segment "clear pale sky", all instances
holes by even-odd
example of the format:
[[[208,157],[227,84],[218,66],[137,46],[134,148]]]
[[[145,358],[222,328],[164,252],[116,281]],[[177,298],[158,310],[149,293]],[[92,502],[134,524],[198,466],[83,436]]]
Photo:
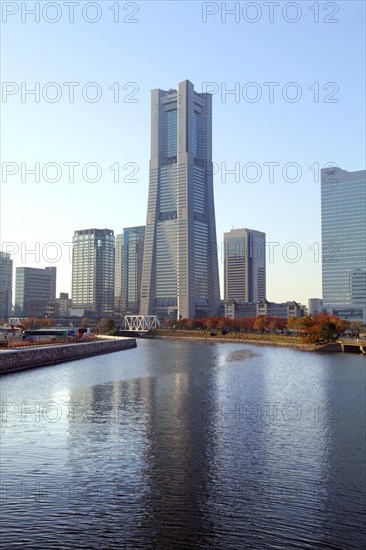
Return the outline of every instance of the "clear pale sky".
[[[74,229],[107,227],[118,233],[125,227],[145,224],[148,189],[148,173],[150,150],[150,89],[173,88],[185,78],[193,82],[197,91],[213,91],[213,159],[218,168],[214,178],[217,236],[220,249],[224,232],[240,226],[264,231],[273,253],[267,256],[267,299],[275,301],[296,300],[306,304],[309,297],[321,297],[321,266],[319,253],[321,236],[319,168],[330,162],[350,171],[365,169],[365,3],[361,1],[323,2],[139,2],[80,2],[71,6],[65,2],[39,2],[40,22],[25,10],[34,9],[36,2],[2,2],[1,64],[2,68],[2,138],[1,233],[2,249],[13,253],[14,266],[58,267],[57,293],[71,291],[71,245]],[[82,169],[89,162],[100,166],[100,181],[91,182],[97,173],[91,165],[83,178]],[[26,171],[36,164],[40,163],[40,181]],[[36,87],[40,88],[39,102],[25,91]],[[74,180],[70,176],[70,162],[76,162]],[[271,178],[268,163],[278,163]],[[63,83],[74,82],[74,102],[70,101],[72,86]],[[239,173],[225,175],[224,169],[233,170],[235,166]],[[239,12],[224,15],[239,3]],[[52,165],[47,169],[47,163],[58,163],[60,172]],[[99,101],[92,102],[97,92],[102,94]],[[119,183],[117,179],[116,163],[120,166]],[[70,22],[73,6],[75,22]],[[220,259],[221,280],[223,263]]]

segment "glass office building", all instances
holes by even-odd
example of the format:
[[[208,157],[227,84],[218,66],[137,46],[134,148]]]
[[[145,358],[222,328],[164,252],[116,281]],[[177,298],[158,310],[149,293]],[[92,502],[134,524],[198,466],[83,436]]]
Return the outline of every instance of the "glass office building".
[[[107,229],[93,229],[95,228],[75,231],[73,239],[72,278],[72,300],[74,308],[83,309],[99,317],[112,315],[114,311],[114,280],[115,242],[113,230]]]
[[[115,303],[116,313],[120,315],[139,315],[142,270],[145,232],[145,226],[123,228],[123,234],[116,236],[115,275]]]
[[[259,231],[246,229],[232,229],[230,232],[224,233],[224,248],[225,252],[224,261],[224,300],[234,299],[236,301],[253,302],[257,302],[266,298],[266,275],[265,252],[265,233]]]
[[[15,314],[36,317],[44,317],[47,313],[47,305],[50,300],[55,300],[56,286],[56,267],[48,267],[44,269],[25,267],[16,267],[16,274],[15,297]]]
[[[324,309],[342,318],[366,322],[366,171],[349,172],[335,167],[322,170],[321,185],[322,246],[322,271],[323,303]]]
[[[150,175],[141,294],[140,314],[155,314],[162,317],[181,318],[194,318],[216,313],[219,303],[219,283],[213,187],[212,146],[212,95],[206,93],[200,94],[194,91],[193,84],[187,80],[180,83],[177,88],[168,91],[157,89],[152,91],[152,110]]]

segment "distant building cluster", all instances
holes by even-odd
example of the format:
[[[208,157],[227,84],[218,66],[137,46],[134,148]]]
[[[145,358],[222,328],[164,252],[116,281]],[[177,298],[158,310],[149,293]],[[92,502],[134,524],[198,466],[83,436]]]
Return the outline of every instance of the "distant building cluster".
[[[16,316],[63,318],[81,317],[96,318],[141,314],[176,319],[220,315],[232,318],[266,316],[281,318],[299,317],[328,311],[342,318],[366,322],[366,171],[349,172],[336,168],[322,169],[321,181],[322,243],[322,270],[323,298],[310,298],[308,308],[294,301],[276,303],[268,301],[266,295],[266,234],[258,230],[243,228],[232,229],[224,234],[224,300],[220,300],[216,230],[213,188],[212,137],[212,94],[195,92],[192,83],[187,80],[180,83],[176,89],[151,91],[151,153],[146,226],[128,227],[116,235],[113,230],[92,228],[75,231],[73,239],[72,270],[72,296],[62,292],[56,299],[56,267],[42,268],[16,267],[15,298],[12,291],[13,262],[9,253],[0,252],[0,319]]]

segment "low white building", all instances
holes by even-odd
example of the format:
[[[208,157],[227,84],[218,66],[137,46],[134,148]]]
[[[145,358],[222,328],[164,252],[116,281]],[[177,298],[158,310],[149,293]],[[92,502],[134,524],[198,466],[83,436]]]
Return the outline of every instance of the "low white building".
[[[323,311],[323,300],[319,298],[312,298],[308,300],[308,312],[310,316],[314,315]]]

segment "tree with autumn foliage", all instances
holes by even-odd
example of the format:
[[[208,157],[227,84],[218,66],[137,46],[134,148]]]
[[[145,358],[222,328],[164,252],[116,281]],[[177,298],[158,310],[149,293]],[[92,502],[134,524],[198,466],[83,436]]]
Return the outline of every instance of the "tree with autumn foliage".
[[[313,320],[310,316],[306,315],[308,316],[298,317],[290,317],[287,321],[287,325],[286,325],[289,330],[295,330],[300,332],[304,334],[305,335],[309,335],[313,326]]]
[[[280,331],[286,328],[287,323],[287,319],[282,318],[270,317],[268,319],[268,328],[272,331]]]
[[[253,326],[256,319],[255,317],[240,317],[240,318],[233,320],[232,323],[233,328],[238,332],[252,332],[253,330]]]
[[[269,324],[269,321],[267,317],[263,316],[257,316],[255,320],[253,326],[254,330],[261,331],[259,332],[263,332],[268,328]]]
[[[54,326],[54,322],[50,319],[46,318],[41,318],[29,317],[29,318],[23,321],[22,320],[22,324],[26,330],[35,330],[43,328],[46,328]]]
[[[181,329],[185,329],[188,330],[192,329],[192,320],[188,318],[183,318],[178,321],[177,328]]]
[[[193,319],[192,322],[192,327],[193,329],[204,330],[205,328],[205,320],[203,319]]]
[[[216,316],[211,316],[206,318],[205,319],[205,325],[208,330],[216,329],[220,328],[220,326],[221,318]]]
[[[294,317],[289,318],[287,322],[287,329],[296,330],[302,333],[306,340],[311,342],[326,341],[334,340],[341,334],[351,326],[348,321],[340,319],[336,316],[325,312],[321,312],[313,316]]]
[[[300,330],[299,327],[299,318],[295,317],[291,317],[287,319],[287,323],[286,325],[288,330]]]
[[[283,331],[286,327],[292,331],[296,331],[308,342],[328,341],[336,338],[346,330],[352,328],[352,324],[333,315],[326,313],[319,313],[312,317],[308,315],[301,317],[280,318],[264,316],[252,317],[244,317],[233,319],[226,317],[212,316],[199,319],[168,319],[164,322],[166,328],[194,330],[206,330],[214,332],[221,329],[222,335],[233,331],[238,332],[251,332],[255,331],[264,332],[272,331],[270,332]],[[356,329],[361,330],[361,324]]]
[[[339,319],[337,316],[326,313],[321,313],[316,315],[315,315],[313,319],[315,327],[317,327],[318,331],[319,340],[324,340],[328,341],[333,339],[334,340],[348,328],[349,328],[349,321]]]

